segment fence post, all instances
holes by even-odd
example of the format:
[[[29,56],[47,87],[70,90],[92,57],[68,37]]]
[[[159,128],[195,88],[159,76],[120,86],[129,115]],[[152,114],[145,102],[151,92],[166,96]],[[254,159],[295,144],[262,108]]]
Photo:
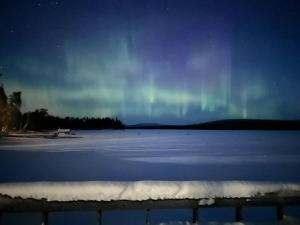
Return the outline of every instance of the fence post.
[[[193,213],[192,223],[193,222],[194,223],[198,223],[199,221],[198,208],[197,207],[192,209]]]
[[[48,212],[43,212],[42,214],[42,218],[41,225],[48,225]]]
[[[99,210],[97,212],[97,219],[96,224],[98,225],[102,225],[102,212],[103,211]]]
[[[282,220],[283,220],[284,211],[283,210],[283,206],[279,205],[276,207],[277,215],[277,220],[281,221]]]
[[[241,206],[237,206],[235,209],[235,221],[237,222],[241,222],[243,218],[242,217],[242,207]]]
[[[146,209],[146,213],[145,224],[148,225],[150,224],[150,209]]]

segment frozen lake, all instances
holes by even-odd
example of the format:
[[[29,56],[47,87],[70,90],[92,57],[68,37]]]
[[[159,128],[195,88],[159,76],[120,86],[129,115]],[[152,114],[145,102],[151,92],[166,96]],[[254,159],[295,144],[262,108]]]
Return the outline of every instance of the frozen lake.
[[[115,180],[128,181],[143,180],[239,180],[262,181],[287,181],[300,182],[300,132],[280,131],[212,131],[182,130],[105,130],[103,131],[76,131],[83,138],[65,139],[0,139],[0,182],[27,181],[60,181]],[[70,217],[57,213],[50,218],[50,223],[63,224],[58,221],[67,221],[73,224],[94,224],[94,213],[74,214]],[[107,212],[107,216],[104,220],[105,224],[117,224],[119,219],[124,225],[122,217],[131,224],[140,224],[139,219],[143,222],[143,212],[131,212],[133,216],[128,217],[128,213],[120,212]],[[153,220],[157,222],[162,221],[181,220],[185,221],[190,219],[190,210],[177,211],[174,218],[174,211],[167,211],[163,212],[163,219],[160,213],[153,213]],[[234,213],[233,209],[214,209],[218,211],[203,212],[202,219],[232,221]],[[275,221],[274,211],[267,213],[263,212],[258,220],[265,219]],[[250,219],[255,215],[260,215],[258,210],[251,211],[247,214]],[[6,219],[7,224],[13,224],[10,219]],[[215,214],[222,215],[219,219]],[[295,214],[299,215],[299,209]],[[129,220],[133,217],[138,219]]]
[[[0,177],[1,182],[7,181],[74,180],[187,180],[257,180],[280,181],[300,181],[300,174],[296,173],[300,168],[300,132],[276,131],[201,131],[169,130],[105,130],[103,131],[76,131],[83,138],[65,139],[8,139],[0,140],[0,162],[1,166]]]

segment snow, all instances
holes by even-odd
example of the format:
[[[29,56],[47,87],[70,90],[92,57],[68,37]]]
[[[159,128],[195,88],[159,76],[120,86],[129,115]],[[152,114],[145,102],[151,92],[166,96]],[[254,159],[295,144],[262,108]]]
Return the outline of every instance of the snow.
[[[215,203],[215,200],[212,198],[208,198],[210,199],[201,199],[198,204],[201,206],[202,204],[202,206],[205,205],[211,205]]]
[[[168,199],[200,199],[205,198],[205,202],[198,202],[201,204],[212,204],[213,198],[246,198],[264,195],[268,193],[276,193],[280,196],[285,196],[300,195],[300,183],[282,183],[260,182],[232,181],[215,182],[195,181],[148,181],[126,182],[92,181],[88,182],[43,182],[21,183],[4,183],[0,184],[0,194],[9,196],[14,198],[19,197],[24,199],[28,198],[39,199],[45,199],[48,201],[90,201],[88,200],[99,201],[130,200],[133,201]]]

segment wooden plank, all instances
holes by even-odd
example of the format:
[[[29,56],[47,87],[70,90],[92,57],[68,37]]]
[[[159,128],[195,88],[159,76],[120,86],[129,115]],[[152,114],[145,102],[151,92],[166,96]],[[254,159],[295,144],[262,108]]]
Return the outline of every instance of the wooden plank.
[[[236,208],[235,206],[235,221],[237,222],[241,222],[243,220],[242,213],[242,207],[241,206],[237,206]]]
[[[146,209],[145,222],[146,225],[149,225],[150,223],[150,209]]]
[[[86,211],[109,210],[124,210],[139,209],[144,210],[148,209],[171,208],[198,208],[200,199],[179,199],[155,200],[133,201],[122,200],[118,201],[74,201],[64,202],[40,200],[15,198],[12,198],[0,195],[0,211],[5,212],[40,212],[63,211]],[[244,207],[269,206],[273,207],[278,205],[291,206],[300,205],[300,196],[282,197],[261,197],[249,198],[220,198],[214,199],[214,204],[208,205],[201,205],[201,207],[206,207],[210,208],[219,207],[233,207],[242,206]]]
[[[196,207],[192,209],[192,215],[193,213],[192,222],[194,223],[198,223],[199,221],[198,207]]]
[[[282,221],[283,219],[284,212],[283,207],[284,206],[278,205],[276,208],[277,220]]]
[[[48,225],[48,212],[43,212],[42,214],[41,225]]]
[[[98,225],[102,225],[102,211],[101,210],[97,210],[97,215],[96,224]]]

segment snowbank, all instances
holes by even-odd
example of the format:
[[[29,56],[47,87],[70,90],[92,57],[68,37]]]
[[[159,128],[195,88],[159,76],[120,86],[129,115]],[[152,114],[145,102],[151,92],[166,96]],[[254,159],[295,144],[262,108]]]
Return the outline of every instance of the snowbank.
[[[171,182],[173,181],[149,181],[127,182],[114,182],[94,181],[92,182],[45,182],[23,183],[4,183],[0,184],[0,194],[9,196],[15,198],[15,197],[39,199],[45,199],[48,201],[79,201],[77,200],[87,201],[91,200],[98,201],[128,200],[137,201],[145,200],[174,199],[200,199],[204,198],[208,199],[217,198],[244,198],[264,195],[270,193],[275,193],[281,196],[290,196],[296,193],[300,195],[300,183],[281,183],[259,182],[249,182],[233,181],[215,182],[193,181]]]

